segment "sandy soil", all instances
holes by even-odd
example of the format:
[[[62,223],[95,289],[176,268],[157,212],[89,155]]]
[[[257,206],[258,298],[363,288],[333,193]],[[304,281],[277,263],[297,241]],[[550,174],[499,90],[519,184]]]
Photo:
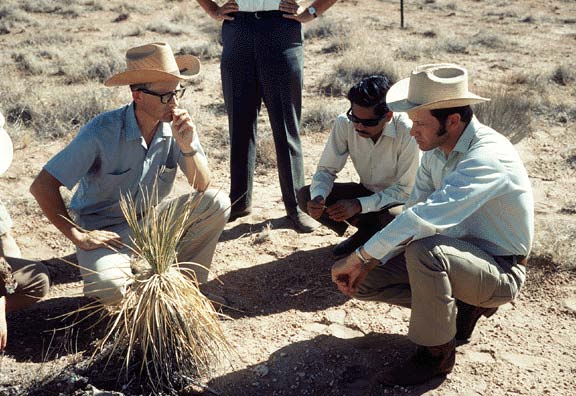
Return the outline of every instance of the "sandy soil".
[[[334,260],[329,247],[341,239],[323,227],[308,235],[296,234],[285,217],[274,166],[259,166],[254,188],[255,208],[252,216],[228,224],[217,248],[213,269],[220,280],[211,280],[204,288],[227,297],[233,308],[223,310],[231,319],[221,322],[225,332],[240,355],[232,367],[217,368],[214,378],[206,379],[205,395],[252,395],[574,395],[576,384],[576,272],[553,253],[573,246],[576,169],[576,93],[574,81],[563,87],[546,80],[546,97],[558,106],[544,106],[533,114],[532,133],[518,145],[533,182],[536,201],[537,238],[526,287],[517,300],[502,307],[495,316],[480,321],[470,343],[458,347],[456,368],[447,378],[416,387],[386,389],[373,382],[373,375],[407,357],[413,350],[406,336],[410,310],[382,304],[352,301],[339,294],[330,281],[329,270]],[[399,30],[398,1],[340,1],[329,11],[334,23],[346,26],[345,32],[366,34],[380,44],[366,52],[382,56],[382,62],[394,63],[403,74],[416,64],[451,60],[469,67],[474,87],[487,88],[493,83],[514,85],[513,81],[521,74],[544,75],[560,65],[575,66],[576,8],[570,1],[537,2],[525,0],[508,3],[497,1],[423,1],[406,5],[407,29]],[[0,395],[89,395],[95,388],[138,395],[138,386],[111,373],[85,363],[101,330],[86,323],[62,330],[78,318],[52,319],[85,304],[79,273],[60,259],[74,260],[73,247],[45,220],[27,189],[42,165],[71,138],[56,140],[27,139],[31,132],[17,127],[11,133],[17,146],[13,166],[0,180],[0,191],[15,220],[15,235],[26,257],[45,261],[50,266],[54,282],[49,297],[30,309],[8,315],[9,346],[0,358]],[[49,79],[58,87],[58,77],[46,76],[27,77],[15,71],[9,55],[22,47],[24,40],[61,22],[60,30],[80,39],[61,51],[71,56],[84,45],[114,43],[122,48],[159,39],[168,40],[173,46],[208,39],[211,26],[194,2],[167,2],[144,0],[131,13],[126,26],[110,22],[119,14],[111,7],[123,2],[112,1],[103,8],[72,19],[53,14],[33,14],[38,24],[0,36],[1,69],[19,81]],[[227,130],[220,89],[218,59],[204,61],[203,78],[185,102],[197,117],[217,185],[228,188]],[[317,37],[306,42],[306,85],[304,112],[320,99],[347,110],[341,98],[321,99],[318,92],[322,78],[334,70],[343,55],[323,53],[328,40]],[[399,56],[401,48],[416,52],[438,40],[471,42],[481,32],[490,32],[508,43],[501,49],[471,44],[465,53],[423,52],[417,59],[407,60]],[[114,33],[176,13],[185,12],[193,16],[186,32],[178,37],[146,31],[138,37],[117,38]],[[303,136],[306,171],[310,180],[327,131]],[[269,138],[270,133],[264,110],[260,126],[260,140]],[[346,181],[356,178],[349,167],[340,176]],[[186,184],[180,178],[174,194],[186,191]],[[434,31],[438,39],[427,38],[427,31]],[[544,93],[532,92],[543,101]]]

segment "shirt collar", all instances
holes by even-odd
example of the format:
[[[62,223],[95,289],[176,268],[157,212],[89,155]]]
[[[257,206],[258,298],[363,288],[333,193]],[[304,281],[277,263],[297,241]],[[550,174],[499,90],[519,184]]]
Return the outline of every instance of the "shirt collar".
[[[142,138],[141,132],[136,119],[135,114],[135,107],[133,101],[128,107],[125,116],[125,122],[126,136],[127,140],[138,140]],[[168,137],[172,137],[172,131],[170,123],[161,122],[159,126],[156,131],[156,136]]]
[[[463,132],[453,150],[455,152],[466,153],[469,149],[471,145],[479,125],[479,122],[474,115],[468,125]]]

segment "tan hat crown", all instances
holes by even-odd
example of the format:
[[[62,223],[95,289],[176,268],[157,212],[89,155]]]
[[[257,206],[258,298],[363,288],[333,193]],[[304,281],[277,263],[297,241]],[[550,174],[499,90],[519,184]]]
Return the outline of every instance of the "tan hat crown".
[[[109,78],[105,83],[106,86],[114,86],[160,82],[188,80],[200,72],[200,62],[196,57],[189,55],[174,56],[172,49],[167,43],[153,43],[129,49],[126,54],[127,71],[115,75]]]
[[[489,100],[474,94],[468,90],[468,73],[466,69],[454,64],[429,64],[419,66],[412,72],[410,78],[402,80],[391,87],[387,95],[387,103],[392,111],[413,111],[421,109],[434,109],[464,106]]]

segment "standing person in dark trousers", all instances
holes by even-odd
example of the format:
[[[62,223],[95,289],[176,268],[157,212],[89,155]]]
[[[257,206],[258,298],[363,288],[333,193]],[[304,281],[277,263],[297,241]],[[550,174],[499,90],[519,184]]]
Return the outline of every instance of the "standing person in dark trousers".
[[[222,31],[223,50],[221,64],[221,74],[224,98],[229,120],[231,154],[230,159],[231,179],[230,198],[233,203],[229,221],[251,214],[252,208],[252,190],[256,151],[257,119],[263,99],[268,111],[275,144],[280,184],[286,212],[297,230],[301,232],[311,232],[318,226],[317,222],[298,209],[296,193],[304,184],[303,162],[299,130],[303,81],[303,36],[301,24],[311,21],[326,11],[337,0],[316,0],[307,8],[299,7],[295,0],[279,0],[263,1],[245,0],[229,1],[220,6],[212,0],[196,0],[212,18],[223,22]]]
[[[405,113],[394,113],[386,106],[386,94],[392,83],[386,76],[370,76],[361,80],[350,89],[347,96],[350,101],[350,109],[336,118],[333,129],[326,144],[310,186],[306,186],[299,191],[298,198],[301,209],[340,235],[344,233],[350,223],[358,229],[354,235],[336,245],[331,251],[336,255],[349,254],[362,245],[376,233],[394,219],[389,209],[402,205],[408,198],[413,187],[420,154],[416,141],[410,136],[411,122]],[[346,163],[349,156],[360,179],[360,183],[335,183],[337,175]]]

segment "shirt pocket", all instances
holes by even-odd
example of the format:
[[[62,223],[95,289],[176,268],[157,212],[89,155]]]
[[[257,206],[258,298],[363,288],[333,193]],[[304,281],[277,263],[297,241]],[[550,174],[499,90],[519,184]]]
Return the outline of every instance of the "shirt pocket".
[[[100,191],[98,191],[98,195],[104,200],[111,200],[115,201],[120,199],[121,196],[131,192],[135,183],[134,173],[135,174],[134,169],[126,169],[128,170],[104,174],[99,178],[98,183]]]
[[[162,167],[158,173],[158,186],[157,184],[159,199],[161,200],[170,194],[173,185],[176,177],[177,167],[171,167],[173,168],[166,167]]]

